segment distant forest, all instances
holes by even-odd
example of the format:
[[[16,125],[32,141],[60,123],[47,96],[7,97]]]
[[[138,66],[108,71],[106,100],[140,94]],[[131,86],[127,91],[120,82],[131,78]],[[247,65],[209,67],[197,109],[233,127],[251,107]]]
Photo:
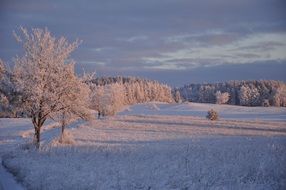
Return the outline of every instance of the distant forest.
[[[116,83],[131,87],[133,90],[128,91],[138,94],[144,94],[144,98],[139,99],[135,97],[130,103],[138,103],[152,100],[157,101],[161,100],[170,102],[170,96],[172,96],[174,101],[179,102],[186,101],[203,103],[226,104],[248,106],[281,106],[286,107],[286,86],[285,82],[271,80],[233,81],[218,83],[191,84],[178,88],[172,89],[172,95],[170,93],[171,88],[164,84],[160,84],[159,82],[150,80],[133,77],[125,77],[120,76],[116,77],[100,77],[93,80],[93,83],[100,86],[108,85]],[[157,91],[160,95],[164,90],[164,97],[156,96],[158,97],[151,97],[148,91],[152,91],[152,94]]]
[[[135,77],[128,77],[120,76],[117,76],[113,77],[97,77],[93,79],[92,79],[89,81],[97,85],[102,86],[110,84],[119,83],[119,84],[134,83],[159,83],[159,82],[152,80],[146,79]]]
[[[174,89],[172,94],[179,94],[183,101],[187,101],[205,103],[222,103],[234,105],[251,106],[286,106],[286,85],[284,82],[271,80],[262,80],[258,81],[254,80],[255,81],[232,81],[220,83],[194,84],[190,84],[183,87]]]

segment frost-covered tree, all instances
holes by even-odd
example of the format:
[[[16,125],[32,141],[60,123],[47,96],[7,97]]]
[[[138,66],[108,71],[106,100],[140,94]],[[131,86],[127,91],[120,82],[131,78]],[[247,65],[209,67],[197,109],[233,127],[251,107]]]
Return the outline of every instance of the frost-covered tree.
[[[273,105],[276,106],[284,106],[285,108],[286,104],[286,87],[284,86],[280,86],[278,87],[272,91],[270,99],[271,99]]]
[[[199,101],[205,103],[215,103],[215,92],[214,94],[215,90],[214,87],[211,85],[208,85],[204,86],[200,86],[198,93],[199,94],[198,98],[199,96]]]
[[[4,91],[1,87],[0,90],[0,110],[2,113],[6,106],[9,104],[7,97],[4,95],[3,91]],[[4,77],[5,69],[3,61],[0,58],[0,83],[1,81],[0,85],[1,84]],[[2,88],[2,85],[1,86]]]
[[[91,99],[90,108],[97,111],[98,115],[98,120],[102,114],[104,106],[104,100],[103,102],[104,92],[104,87],[102,86],[98,86],[94,84],[90,84],[91,94]]]
[[[31,117],[35,132],[34,137],[34,141],[38,148],[40,144],[40,137],[41,129],[45,121],[50,117],[55,117],[55,115],[60,114],[65,111],[71,113],[81,114],[82,108],[85,107],[88,96],[88,92],[89,88],[76,77],[74,73],[74,62],[69,57],[72,51],[73,51],[79,46],[79,41],[77,41],[70,43],[63,37],[57,39],[51,35],[47,29],[33,29],[30,33],[26,28],[21,28],[19,35],[15,34],[16,39],[23,46],[24,52],[24,56],[15,58],[15,66],[13,71],[15,76],[17,90],[21,92],[22,96],[22,102],[20,106],[23,111],[30,117]]]
[[[216,99],[216,104],[224,104],[228,102],[230,96],[228,92],[220,93],[222,92],[218,91],[215,93]]]
[[[120,108],[124,105],[125,99],[123,86],[119,84],[115,83],[115,84],[104,85],[104,95],[102,99],[101,100],[103,104],[103,108],[102,112],[103,116],[108,115],[113,115],[120,110]]]
[[[100,116],[110,115],[114,115],[123,105],[125,105],[125,90],[123,85],[122,84],[114,83],[115,84],[110,84],[102,86],[100,86],[93,84],[90,85],[91,91],[91,101],[90,108],[97,111],[98,113],[98,118],[100,118]]]
[[[118,83],[114,83],[116,84],[111,85],[110,89],[112,98],[110,99],[114,99],[113,100],[112,104],[116,113],[117,112],[125,105],[126,105],[126,96],[125,89],[123,85]]]
[[[6,66],[3,61],[0,60],[0,112],[0,117],[17,117],[18,111],[17,107],[14,106],[17,105],[17,104],[19,100],[20,94],[15,91],[14,82],[14,77],[10,71]]]
[[[244,86],[244,85],[240,87],[239,95],[240,105],[249,106],[253,106],[258,105],[259,93],[257,89],[258,88],[252,87],[252,88],[248,86]]]
[[[182,101],[180,93],[180,91],[176,89],[174,92],[174,96],[173,94],[174,98],[174,101],[177,103],[181,103]]]
[[[281,88],[279,90],[280,102],[280,106],[286,107],[286,86],[281,86]]]
[[[0,113],[1,111],[0,117],[6,116],[5,115],[4,113],[6,109],[9,105],[9,101],[6,95],[4,87],[4,83],[5,73],[6,69],[5,68],[4,63],[0,58]]]
[[[92,115],[89,108],[88,109],[90,102],[89,100],[90,92],[89,86],[83,82],[81,77],[80,79],[74,75],[74,66],[71,64],[66,67],[66,69],[70,69],[69,70],[65,75],[59,76],[64,78],[61,80],[65,83],[61,84],[66,87],[65,88],[66,96],[62,96],[61,99],[61,104],[63,105],[62,109],[54,114],[52,114],[53,119],[54,119],[60,122],[61,126],[61,138],[59,139],[63,140],[65,135],[65,129],[67,125],[80,118],[85,120],[89,120],[92,119]]]
[[[3,77],[5,72],[5,68],[4,63],[0,58],[0,81]]]

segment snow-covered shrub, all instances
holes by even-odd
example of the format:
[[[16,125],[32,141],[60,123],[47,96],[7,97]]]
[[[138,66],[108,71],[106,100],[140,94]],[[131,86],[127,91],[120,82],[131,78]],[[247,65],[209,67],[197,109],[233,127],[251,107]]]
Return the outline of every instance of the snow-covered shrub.
[[[212,109],[208,111],[206,118],[210,120],[218,120],[218,116],[219,118],[218,113],[218,112]]]

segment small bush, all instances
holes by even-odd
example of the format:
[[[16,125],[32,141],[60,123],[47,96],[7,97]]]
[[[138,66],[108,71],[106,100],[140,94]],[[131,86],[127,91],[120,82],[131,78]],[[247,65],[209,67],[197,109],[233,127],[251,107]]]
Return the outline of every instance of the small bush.
[[[218,112],[216,112],[216,111],[212,109],[208,111],[206,118],[210,120],[218,120]]]

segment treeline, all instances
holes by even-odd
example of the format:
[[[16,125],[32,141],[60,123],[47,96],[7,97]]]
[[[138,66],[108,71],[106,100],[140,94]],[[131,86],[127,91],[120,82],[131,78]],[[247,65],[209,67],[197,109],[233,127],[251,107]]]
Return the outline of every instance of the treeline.
[[[156,81],[152,80],[143,79],[135,77],[126,77],[118,76],[116,77],[99,77],[86,80],[83,80],[84,83],[88,84],[90,91],[90,108],[95,110],[99,112],[103,115],[113,115],[120,110],[123,106],[128,105],[153,101],[164,102],[168,103],[173,102],[172,89],[168,85],[162,84]],[[21,100],[21,94],[17,93],[15,90],[13,82],[13,75],[10,73],[4,70],[4,67],[0,67],[0,110],[1,112],[0,117],[21,117],[27,115],[17,109],[18,100]]]
[[[174,89],[173,93],[178,100],[178,93],[183,101],[188,101],[204,103],[222,103],[235,105],[252,106],[286,106],[286,85],[284,82],[271,80],[262,80],[258,81],[234,81],[219,83],[209,84],[190,84],[183,87]]]
[[[90,86],[91,92],[91,108],[96,110],[103,115],[112,115],[122,108],[122,106],[153,101],[167,102],[171,102],[173,101],[171,88],[168,85],[162,84],[156,81],[137,78],[135,77],[123,77],[119,76],[117,77],[102,77],[93,79],[85,82]]]
[[[134,83],[138,83],[142,82],[147,83],[159,83],[156,81],[154,81],[141,78],[135,77],[128,77],[120,76],[108,77],[104,76],[106,77],[97,77],[90,80],[89,82],[91,82],[97,85],[102,86],[110,84],[118,83],[121,84],[129,83],[127,84]]]

